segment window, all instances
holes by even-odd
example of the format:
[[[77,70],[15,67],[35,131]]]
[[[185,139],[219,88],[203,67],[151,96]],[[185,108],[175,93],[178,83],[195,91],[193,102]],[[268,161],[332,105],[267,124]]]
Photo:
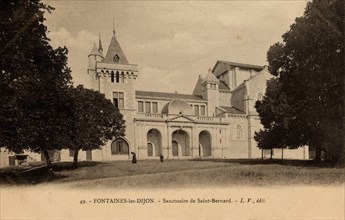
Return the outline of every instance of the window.
[[[120,62],[119,61],[119,56],[117,54],[113,57],[113,61],[116,63]]]
[[[121,75],[119,72],[114,73],[112,70],[111,75],[111,82],[122,83],[124,83],[124,74],[122,71]]]
[[[138,101],[138,112],[153,113],[158,113],[158,103],[156,102],[144,101],[146,102],[142,101]]]
[[[116,72],[116,83],[119,83],[119,74],[120,73]]]
[[[124,93],[122,92],[113,92],[113,99],[115,107],[119,108],[120,109],[124,109]]]
[[[117,154],[128,154],[129,152],[129,148],[128,144],[124,139],[120,138],[116,139],[111,145],[111,153],[112,155]]]
[[[200,114],[203,116],[207,115],[206,114],[206,110],[205,106],[201,105],[203,106],[200,106],[200,110],[201,110]]]
[[[151,103],[149,102],[145,102],[145,112],[147,113],[151,113]]]
[[[111,72],[111,82],[114,82],[114,72]]]
[[[240,125],[237,125],[236,128],[236,139],[241,139],[242,137],[242,129]]]
[[[152,102],[152,113],[158,113],[158,103],[156,102]]]
[[[138,112],[144,112],[144,106],[143,101],[138,101]]]
[[[199,116],[199,105],[194,105],[194,114],[197,116]]]

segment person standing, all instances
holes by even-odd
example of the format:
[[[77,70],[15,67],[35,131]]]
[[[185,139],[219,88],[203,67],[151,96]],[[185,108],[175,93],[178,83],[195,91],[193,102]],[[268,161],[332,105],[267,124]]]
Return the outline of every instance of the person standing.
[[[133,155],[132,158],[132,163],[134,164],[138,163],[137,162],[136,154],[133,152],[130,153]]]

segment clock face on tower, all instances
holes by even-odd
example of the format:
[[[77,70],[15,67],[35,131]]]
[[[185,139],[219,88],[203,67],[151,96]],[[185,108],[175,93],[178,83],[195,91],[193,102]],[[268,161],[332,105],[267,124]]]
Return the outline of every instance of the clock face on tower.
[[[120,62],[119,61],[119,56],[117,54],[113,57],[113,61],[116,63]]]

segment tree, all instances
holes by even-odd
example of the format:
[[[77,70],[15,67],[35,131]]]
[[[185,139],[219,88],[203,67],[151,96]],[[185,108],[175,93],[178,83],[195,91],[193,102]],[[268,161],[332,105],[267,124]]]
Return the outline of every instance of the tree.
[[[42,3],[38,0],[0,0],[0,103],[1,107],[0,112],[0,146],[5,146],[11,151],[18,153],[27,150],[44,154],[49,168],[51,162],[48,154],[48,150],[60,149],[69,141],[68,118],[71,113],[71,109],[66,106],[66,95],[63,91],[71,85],[70,81],[71,79],[70,70],[67,66],[67,47],[54,49],[50,46],[49,41],[46,35],[47,28],[44,24],[44,12],[50,13],[54,8]]]
[[[255,107],[260,115],[264,130],[259,130],[261,131],[255,133],[254,139],[258,142],[258,147],[261,149],[271,149],[271,160],[272,158],[272,152],[273,148],[279,148],[283,150],[285,148],[296,148],[300,146],[300,141],[295,138],[297,130],[293,130],[289,129],[289,121],[294,119],[285,116],[285,110],[289,107],[288,102],[288,98],[281,90],[282,86],[276,77],[268,81],[265,96],[262,101],[257,101]]]
[[[70,102],[73,107],[73,113],[71,116],[72,122],[69,126],[71,129],[71,142],[68,148],[74,151],[74,160],[73,166],[77,168],[78,157],[79,150],[91,150],[98,149],[108,141],[117,136],[123,136],[125,129],[123,117],[117,108],[112,104],[110,100],[106,99],[104,95],[96,91],[87,89],[80,85],[75,88],[69,88],[68,91]]]
[[[344,93],[344,27],[345,23],[344,16],[344,0],[315,0],[308,3],[303,16],[296,19],[295,23],[291,25],[290,30],[283,35],[283,42],[272,45],[267,54],[270,72],[276,77],[276,81],[279,87],[274,93],[267,93],[262,102],[257,104],[257,109],[265,130],[259,132],[256,138],[259,142],[259,146],[272,139],[273,134],[279,134],[280,138],[275,141],[275,145],[282,144],[291,147],[296,147],[307,145],[316,150],[316,160],[321,160],[321,151],[325,151],[328,159],[339,160],[343,150],[343,128],[344,104],[343,99]]]

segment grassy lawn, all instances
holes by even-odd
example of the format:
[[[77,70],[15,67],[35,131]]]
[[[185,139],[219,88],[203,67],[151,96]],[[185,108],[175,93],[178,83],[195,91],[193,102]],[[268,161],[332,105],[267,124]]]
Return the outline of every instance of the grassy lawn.
[[[323,167],[315,166],[308,161],[287,161],[283,162],[277,161],[243,160],[210,160],[206,161],[190,160],[170,160],[163,163],[156,161],[139,161],[138,164],[132,164],[128,161],[122,161],[106,162],[91,164],[82,164],[77,170],[63,170],[56,172],[60,178],[53,182],[58,183],[66,183],[72,187],[103,187],[120,188],[135,187],[144,188],[153,186],[162,188],[167,187],[205,187],[216,186],[239,185],[259,186],[280,185],[301,184],[324,185],[336,185],[344,183],[345,175],[345,170],[327,167]]]
[[[47,184],[62,184],[74,188],[92,188],[99,187],[122,188],[152,188],[152,186],[160,188],[185,187],[204,187],[236,185],[253,186],[292,185],[306,184],[311,185],[338,185],[344,183],[345,175],[345,169],[338,169],[327,166],[328,165],[317,166],[310,161],[277,161],[245,160],[167,160],[161,163],[157,160],[149,160],[145,161],[138,161],[138,164],[133,164],[129,161],[91,162],[81,162],[78,169],[70,169],[72,163],[68,162],[54,164],[54,172],[57,178]]]

